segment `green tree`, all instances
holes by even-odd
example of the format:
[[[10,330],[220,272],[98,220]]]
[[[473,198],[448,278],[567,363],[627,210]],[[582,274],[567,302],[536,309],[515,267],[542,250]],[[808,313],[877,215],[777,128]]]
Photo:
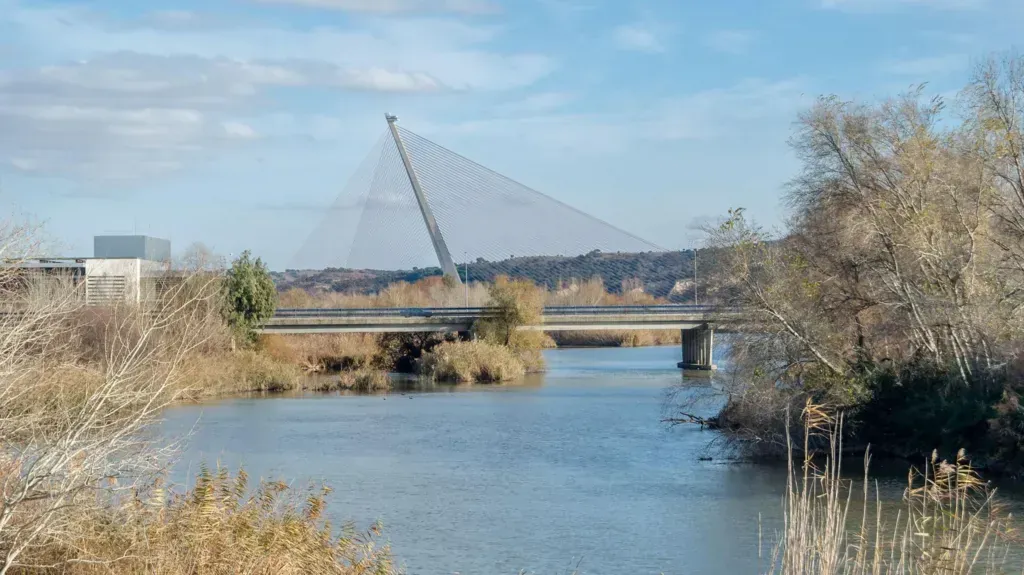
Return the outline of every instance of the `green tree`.
[[[277,302],[277,293],[267,266],[260,258],[253,259],[250,251],[246,250],[234,261],[227,273],[224,292],[225,300],[225,317],[231,327],[249,343],[256,339],[256,330],[275,313]]]

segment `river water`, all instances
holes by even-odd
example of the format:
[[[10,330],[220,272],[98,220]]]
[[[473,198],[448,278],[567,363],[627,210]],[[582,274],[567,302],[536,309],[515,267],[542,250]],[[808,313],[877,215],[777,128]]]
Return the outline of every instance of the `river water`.
[[[780,517],[785,471],[777,467],[701,460],[713,435],[693,427],[671,428],[662,423],[667,391],[685,381],[677,368],[678,348],[564,350],[546,351],[549,372],[515,386],[440,387],[433,391],[397,392],[384,396],[322,395],[234,399],[172,410],[164,429],[169,437],[181,437],[191,431],[174,478],[184,484],[201,462],[244,468],[254,477],[291,480],[297,486],[323,481],[335,489],[330,498],[330,516],[336,525],[352,519],[362,528],[379,519],[396,558],[409,574],[513,575],[523,572],[551,575],[573,572],[599,574],[758,573],[759,519],[764,526],[765,548]],[[899,493],[896,479],[882,485],[887,493]]]

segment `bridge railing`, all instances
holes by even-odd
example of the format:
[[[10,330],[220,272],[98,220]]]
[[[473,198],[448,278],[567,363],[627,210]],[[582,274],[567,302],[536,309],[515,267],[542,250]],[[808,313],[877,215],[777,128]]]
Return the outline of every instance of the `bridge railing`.
[[[290,308],[277,309],[275,318],[303,318],[318,317],[323,318],[334,317],[338,318],[377,317],[429,317],[433,316],[456,317],[481,317],[496,313],[498,308],[488,307],[464,307],[454,308],[447,307],[443,308]],[[714,306],[681,304],[677,305],[600,306],[549,306],[544,308],[543,314],[547,316],[590,315],[647,315],[670,314],[706,314],[727,311]]]

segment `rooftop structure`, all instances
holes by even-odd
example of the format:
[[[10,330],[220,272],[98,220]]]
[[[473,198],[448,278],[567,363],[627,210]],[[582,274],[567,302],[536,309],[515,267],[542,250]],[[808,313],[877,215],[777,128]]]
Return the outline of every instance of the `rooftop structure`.
[[[106,235],[94,237],[94,258],[114,259],[131,258],[156,262],[169,262],[171,258],[171,244],[169,240],[162,239],[141,235]]]
[[[48,258],[37,258],[11,263],[21,269],[38,273],[58,275],[69,278],[74,285],[83,287],[87,305],[101,305],[119,302],[140,302],[156,294],[157,279],[165,275],[171,258],[170,241],[146,236],[108,236],[94,237],[94,257]]]

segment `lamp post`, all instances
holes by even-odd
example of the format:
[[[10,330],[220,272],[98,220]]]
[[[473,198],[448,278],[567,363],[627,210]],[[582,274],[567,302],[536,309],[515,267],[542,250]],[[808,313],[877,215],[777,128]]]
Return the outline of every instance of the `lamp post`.
[[[465,307],[469,309],[469,286],[468,263],[468,252],[464,252],[465,270]]]

